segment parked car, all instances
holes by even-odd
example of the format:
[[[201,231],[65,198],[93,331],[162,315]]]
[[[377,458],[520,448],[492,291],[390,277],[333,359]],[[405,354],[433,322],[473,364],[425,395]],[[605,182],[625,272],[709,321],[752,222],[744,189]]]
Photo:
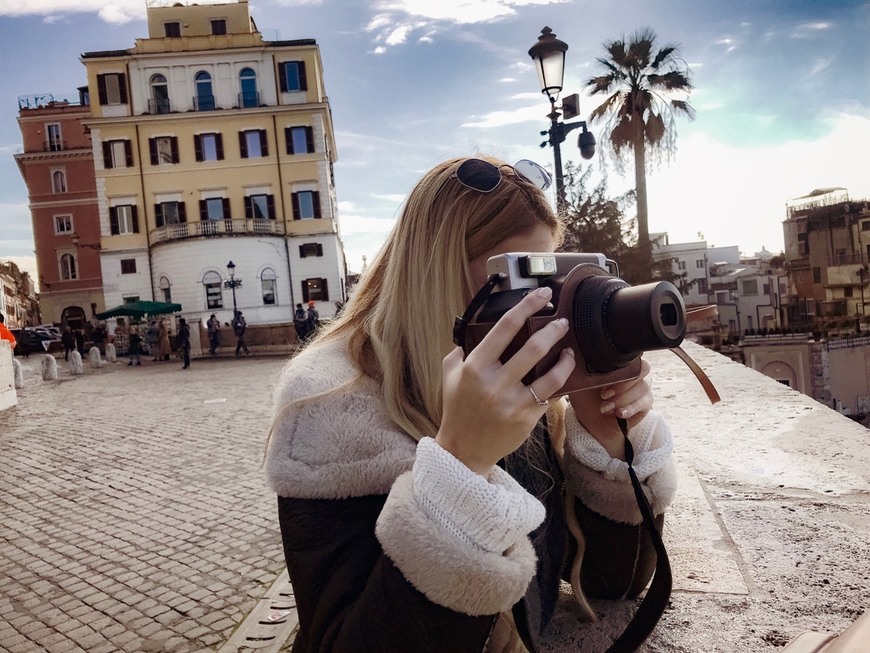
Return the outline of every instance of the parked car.
[[[40,331],[34,328],[26,327],[22,329],[18,328],[10,329],[16,339],[17,343],[14,351],[14,355],[23,356],[28,356],[32,353],[42,353],[60,351],[64,350],[61,340],[43,331]]]

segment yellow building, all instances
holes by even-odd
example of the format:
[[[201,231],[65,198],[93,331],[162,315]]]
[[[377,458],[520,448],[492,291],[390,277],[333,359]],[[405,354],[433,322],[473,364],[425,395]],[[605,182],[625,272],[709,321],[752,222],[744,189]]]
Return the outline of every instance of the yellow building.
[[[87,121],[93,144],[101,233],[101,260],[106,307],[140,299],[179,302],[187,319],[206,319],[214,312],[222,322],[230,322],[234,301],[250,324],[290,322],[295,304],[315,301],[322,317],[332,315],[337,301],[345,301],[346,267],[340,238],[332,167],[337,155],[318,45],[314,40],[265,41],[250,17],[247,1],[205,4],[149,1],[147,11],[149,35],[127,50],[84,53],[93,116]],[[232,260],[241,287],[229,289],[227,263]]]

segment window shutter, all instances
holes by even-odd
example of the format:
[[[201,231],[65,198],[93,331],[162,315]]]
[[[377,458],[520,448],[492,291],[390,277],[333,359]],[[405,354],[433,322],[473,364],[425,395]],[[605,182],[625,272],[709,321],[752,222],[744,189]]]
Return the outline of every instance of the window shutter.
[[[164,226],[163,211],[162,204],[157,203],[154,205],[155,209],[155,225],[159,228]]]
[[[259,130],[259,134],[261,147],[261,153],[263,157],[268,156],[268,143],[267,134],[266,130]]]
[[[112,235],[119,235],[119,228],[117,211],[117,207],[110,207],[110,231]]]
[[[313,191],[312,194],[312,199],[314,214],[314,219],[321,219],[321,209],[319,195],[319,191]]]
[[[248,156],[246,140],[246,132],[239,132],[239,142],[240,152],[241,158],[247,158]]]
[[[299,79],[300,86],[300,90],[307,91],[307,79],[305,65],[304,61],[297,62]]]
[[[311,153],[315,152],[314,143],[313,132],[313,128],[308,125],[305,129],[307,145],[307,152]]]
[[[150,138],[149,141],[150,161],[152,166],[158,165],[158,159],[157,138]]]
[[[300,215],[299,200],[298,193],[292,193],[291,196],[292,200],[293,220],[300,220]]]
[[[299,254],[300,258],[306,258],[307,256],[307,249],[305,245],[300,245],[299,248]]]
[[[292,128],[288,127],[285,127],[285,142],[286,152],[289,156],[295,153],[293,149],[292,138]]]
[[[269,219],[275,219],[276,217],[274,195],[270,194],[266,196],[267,200],[267,213]]]
[[[328,283],[326,278],[323,278],[322,280],[321,278],[323,291],[322,296],[322,301],[329,301]]]
[[[124,140],[125,158],[125,162],[127,167],[133,167],[133,163],[132,146],[130,140]]]
[[[216,148],[216,155],[218,160],[223,160],[224,156],[222,140],[222,134],[219,133],[215,134]]]
[[[286,62],[282,62],[278,64],[279,74],[279,80],[280,88],[282,92],[288,92],[287,83]]]
[[[200,221],[207,221],[208,217],[207,200],[201,199],[199,201],[199,205]]]
[[[254,215],[253,208],[253,199],[249,196],[245,198],[245,219],[253,219]]]
[[[99,103],[101,105],[107,105],[108,103],[107,93],[106,86],[105,75],[97,75],[97,80]]]
[[[107,170],[113,168],[113,164],[111,146],[111,142],[105,140],[102,144],[104,162],[104,166]]]
[[[186,221],[186,206],[183,201],[177,203],[178,210],[178,214],[179,222],[184,224]]]
[[[171,145],[172,163],[179,163],[178,138],[174,136],[170,140]]]
[[[195,161],[199,162],[203,161],[204,157],[203,156],[202,139],[202,135],[194,135],[195,155]]]
[[[223,213],[224,219],[231,219],[230,202],[229,198],[222,198],[222,203]]]
[[[121,104],[127,104],[128,102],[127,90],[126,81],[126,75],[122,74],[117,74],[118,81],[120,100]]]
[[[323,246],[321,243],[317,243],[317,256],[322,257],[323,255]]]
[[[309,300],[309,291],[307,282],[304,279],[302,282],[302,292],[303,304],[307,304]]]
[[[137,206],[133,205],[131,208],[132,225],[134,233],[139,233],[139,229],[138,212]]]

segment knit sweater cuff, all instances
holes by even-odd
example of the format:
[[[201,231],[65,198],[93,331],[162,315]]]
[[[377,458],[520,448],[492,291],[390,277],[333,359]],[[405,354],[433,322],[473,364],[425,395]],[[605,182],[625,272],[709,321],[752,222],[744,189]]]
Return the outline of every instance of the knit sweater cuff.
[[[530,533],[544,520],[545,510],[542,504],[527,492],[508,474],[498,467],[493,467],[487,479],[475,473],[430,438],[424,438],[418,443],[416,459],[412,471],[414,495],[422,511],[432,520],[461,541],[484,551],[501,554]]]

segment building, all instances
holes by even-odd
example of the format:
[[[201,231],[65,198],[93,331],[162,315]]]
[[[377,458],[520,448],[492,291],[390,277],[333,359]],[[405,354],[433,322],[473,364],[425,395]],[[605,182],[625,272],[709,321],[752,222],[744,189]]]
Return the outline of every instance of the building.
[[[671,271],[675,278],[674,284],[678,287],[687,305],[701,305],[709,303],[710,279],[709,267],[712,263],[729,264],[739,264],[739,251],[737,246],[721,247],[708,247],[706,240],[686,243],[670,243],[668,233],[650,233],[653,261],[671,260]]]
[[[83,87],[75,99],[56,99],[53,95],[20,96],[18,121],[23,143],[23,152],[14,156],[27,187],[35,245],[40,295],[40,310],[44,321],[79,327],[96,312],[104,309],[102,278],[98,248],[100,229],[91,139],[82,122],[90,115],[87,90]]]
[[[20,270],[14,262],[0,262],[0,311],[4,316],[7,327],[14,328],[20,328],[40,324],[40,316],[39,305],[33,281],[28,273]]]

